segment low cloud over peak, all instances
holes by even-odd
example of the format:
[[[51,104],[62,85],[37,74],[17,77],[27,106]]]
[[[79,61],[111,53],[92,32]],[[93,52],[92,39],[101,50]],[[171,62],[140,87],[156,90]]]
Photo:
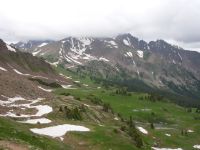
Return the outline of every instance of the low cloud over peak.
[[[0,27],[0,37],[7,41],[14,41],[34,39],[52,39],[56,40],[61,39],[67,36],[114,36],[120,33],[130,33],[140,38],[148,41],[151,40],[162,39],[174,42],[186,48],[200,49],[200,34],[199,30],[200,26],[200,0],[155,0],[151,1],[147,0],[108,0],[76,0],[72,1],[68,0],[24,0],[7,0],[1,2],[0,17],[1,22]]]

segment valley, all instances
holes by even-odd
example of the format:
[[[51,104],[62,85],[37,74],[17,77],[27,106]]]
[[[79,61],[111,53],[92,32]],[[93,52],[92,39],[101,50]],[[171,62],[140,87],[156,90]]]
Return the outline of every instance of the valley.
[[[75,62],[62,62],[56,63],[45,57],[41,58],[41,56],[36,57],[29,53],[22,52],[18,49],[13,47],[9,47],[1,40],[0,47],[1,54],[0,57],[0,106],[1,110],[0,115],[0,149],[27,149],[63,150],[67,149],[82,150],[104,150],[140,149],[147,150],[151,149],[156,150],[188,150],[199,149],[200,127],[200,115],[198,105],[193,105],[200,102],[194,97],[190,98],[197,101],[191,103],[185,94],[175,90],[169,86],[167,90],[159,91],[160,86],[153,80],[147,80],[146,76],[140,77],[137,76],[137,69],[134,76],[133,70],[127,68],[128,72],[121,66],[116,67],[111,64],[105,56],[101,56],[98,61],[94,60],[83,62],[85,66]],[[140,51],[136,51],[136,56],[139,62],[145,61],[140,59],[145,58],[146,49],[144,53]],[[191,78],[198,82],[197,75],[192,75],[186,71],[185,82]],[[78,53],[77,57],[82,57],[83,52],[77,49]],[[132,57],[134,53],[128,52],[126,57]],[[49,45],[40,43],[39,46],[41,48]],[[174,95],[177,99],[172,99],[168,94]],[[178,101],[185,96],[184,103]],[[128,46],[130,41],[127,41],[123,43]],[[84,57],[95,57],[84,54]],[[180,65],[177,69],[183,69]],[[159,77],[155,75],[155,80]],[[173,82],[179,84],[174,79]]]

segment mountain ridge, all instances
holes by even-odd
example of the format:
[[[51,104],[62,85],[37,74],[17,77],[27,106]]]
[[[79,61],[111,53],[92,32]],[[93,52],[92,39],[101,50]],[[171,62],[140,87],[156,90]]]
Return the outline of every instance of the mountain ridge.
[[[68,37],[61,40],[51,42],[43,46],[28,50],[35,56],[42,57],[52,65],[56,66],[61,65],[68,69],[76,70],[80,66],[91,66],[91,62],[96,61],[100,63],[104,62],[112,67],[114,71],[113,75],[116,79],[109,78],[109,80],[116,80],[117,74],[121,74],[118,80],[136,79],[141,80],[149,86],[155,88],[159,88],[179,94],[184,95],[189,92],[189,96],[196,97],[193,99],[200,98],[200,95],[198,94],[200,82],[200,53],[191,51],[187,51],[182,48],[170,44],[163,40],[159,40],[146,42],[135,37],[130,34],[121,34],[113,38],[107,37]],[[104,79],[108,77],[106,69],[101,68],[97,68],[96,72]],[[88,70],[81,69],[82,72],[88,72]],[[92,71],[90,71],[88,75],[92,76]],[[123,74],[118,72],[125,72]]]

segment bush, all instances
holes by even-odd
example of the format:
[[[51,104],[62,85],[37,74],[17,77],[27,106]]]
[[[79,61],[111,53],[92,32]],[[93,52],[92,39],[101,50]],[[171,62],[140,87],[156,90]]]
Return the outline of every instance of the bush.
[[[113,128],[113,132],[117,134],[119,133],[119,130],[115,128],[114,130]]]
[[[150,125],[151,129],[155,129],[154,124],[152,122]]]
[[[80,109],[77,107],[70,109],[66,106],[64,108],[65,115],[68,119],[81,120],[82,120],[82,117]]]
[[[71,93],[67,93],[63,92],[64,93],[60,93],[60,95],[69,96],[70,94]]]
[[[33,81],[37,81],[39,84],[47,86],[54,88],[60,88],[63,87],[59,84],[55,82],[53,82],[49,83],[44,81],[40,79],[34,78],[29,78],[29,80]]]
[[[125,132],[127,129],[127,127],[126,126],[122,126],[121,125],[120,130]]]
[[[113,111],[110,104],[108,103],[103,103],[103,111],[107,112],[111,111],[112,113]]]

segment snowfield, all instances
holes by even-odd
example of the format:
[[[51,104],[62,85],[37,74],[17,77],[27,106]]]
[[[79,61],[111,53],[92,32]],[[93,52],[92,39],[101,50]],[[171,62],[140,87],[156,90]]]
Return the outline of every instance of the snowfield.
[[[142,127],[137,127],[138,130],[144,134],[148,134],[148,131]]]
[[[40,128],[34,128],[30,129],[32,132],[40,135],[44,135],[49,136],[54,138],[58,137],[60,138],[66,134],[67,132],[72,131],[89,131],[91,130],[87,128],[82,126],[72,125],[68,124],[65,124],[61,125],[53,126],[49,127],[43,128],[38,129]]]
[[[34,124],[40,123],[41,124],[47,124],[52,122],[52,121],[46,118],[41,118],[37,119],[29,119],[25,121],[18,121],[21,123]]]

